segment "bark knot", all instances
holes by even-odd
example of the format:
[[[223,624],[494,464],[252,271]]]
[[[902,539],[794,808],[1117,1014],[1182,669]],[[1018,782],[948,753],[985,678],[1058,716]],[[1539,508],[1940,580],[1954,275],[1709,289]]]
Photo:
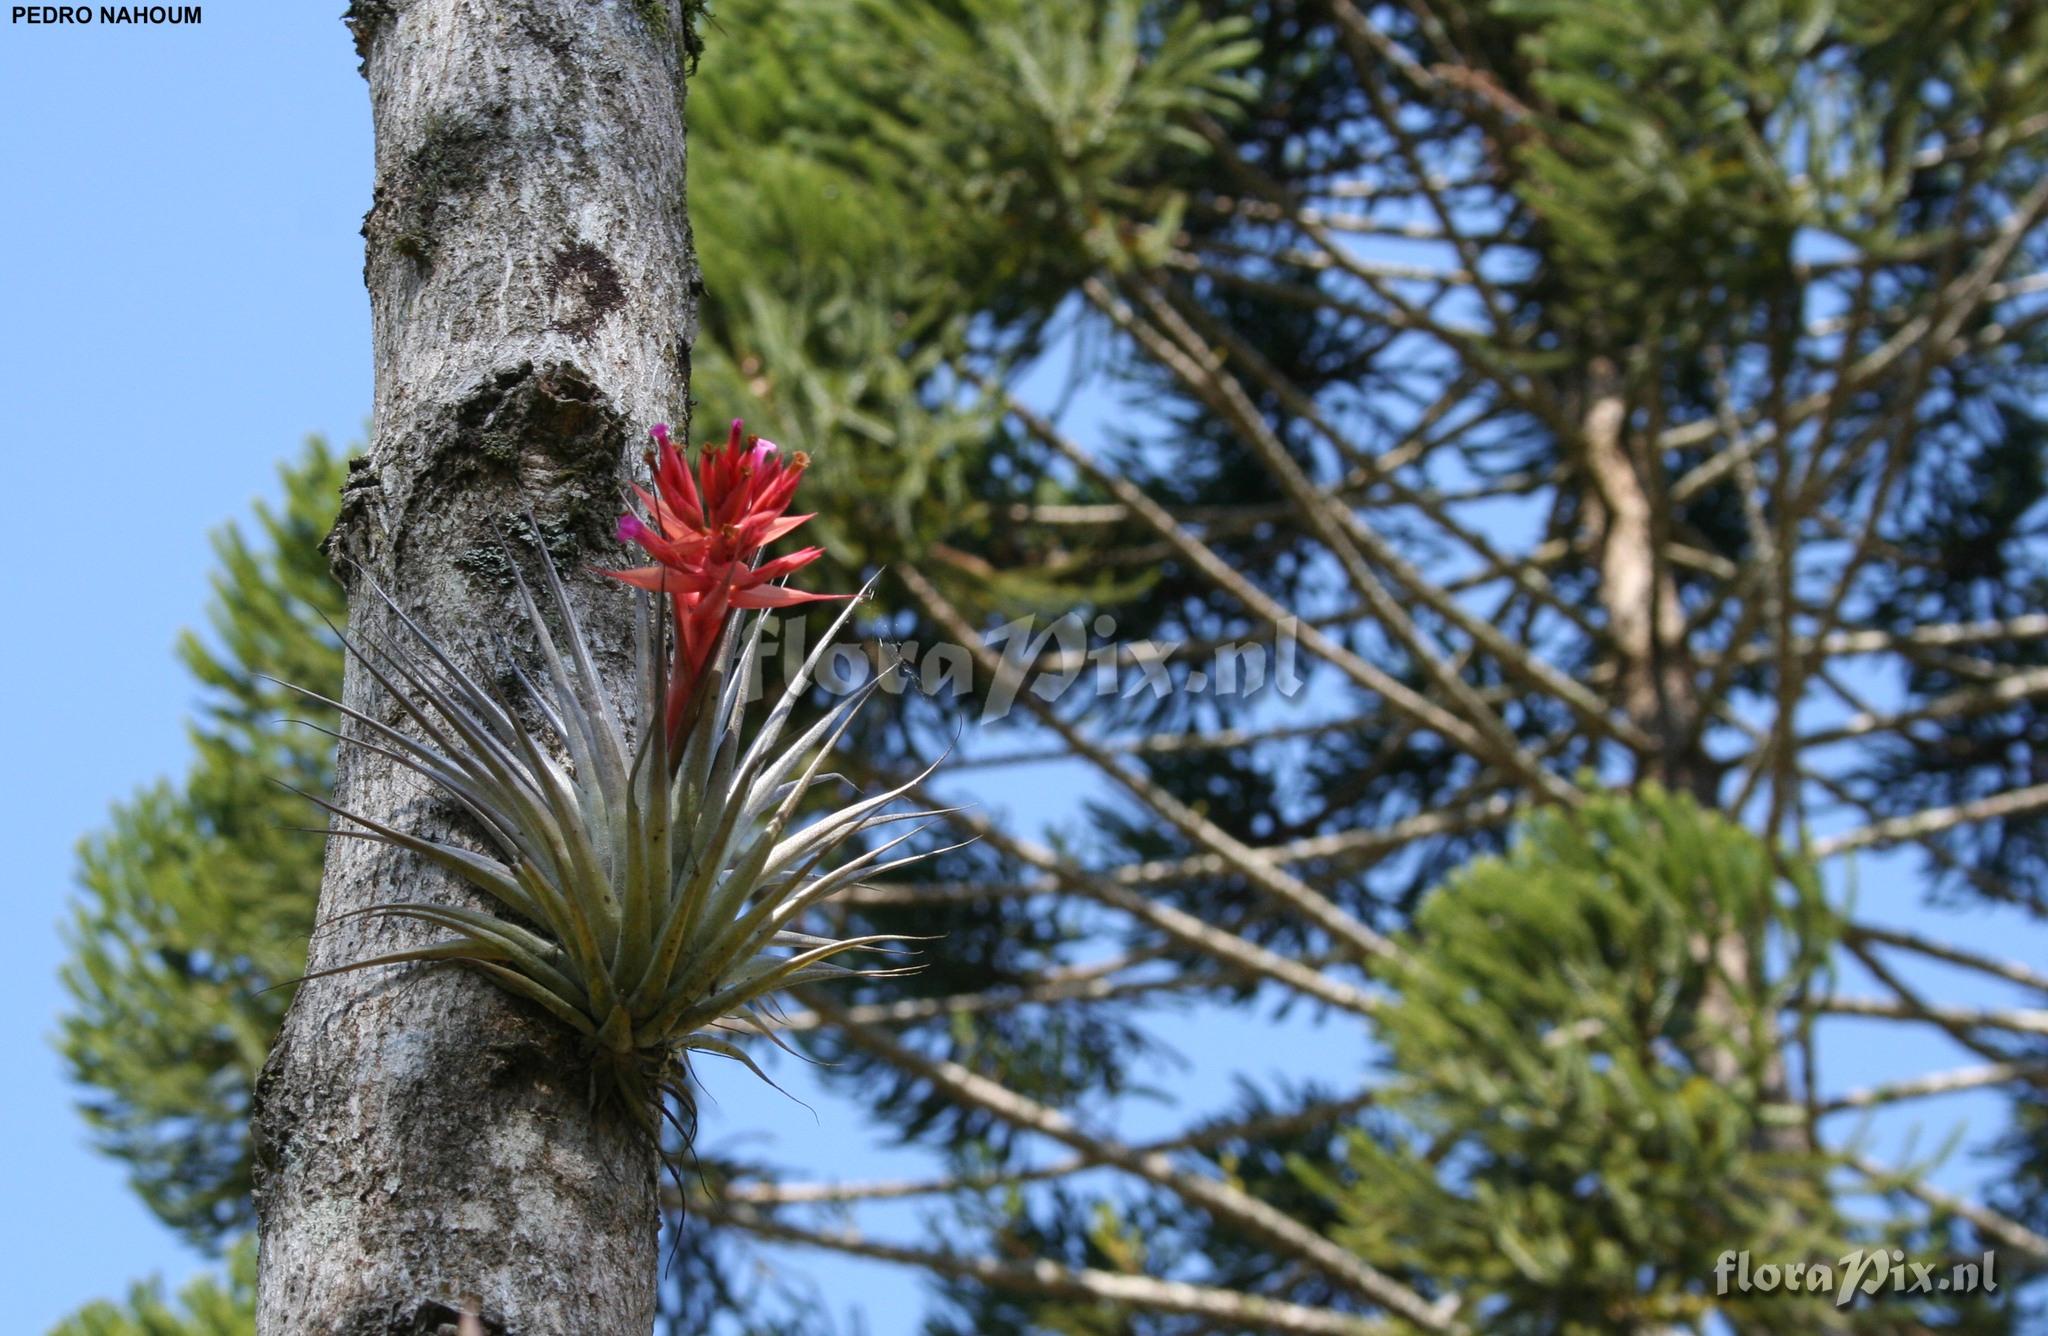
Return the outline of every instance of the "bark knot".
[[[368,456],[358,456],[348,461],[346,474],[341,490],[341,505],[334,524],[321,546],[337,581],[345,588],[353,588],[355,571],[371,558],[376,537],[381,528],[383,491],[380,477]]]
[[[476,1304],[465,1305],[466,1311],[437,1300],[428,1300],[421,1303],[407,1324],[402,1329],[406,1336],[473,1336],[474,1332],[487,1336],[509,1336],[509,1329],[500,1319],[488,1313],[478,1313]],[[463,1322],[465,1315],[471,1319],[466,1327]]]
[[[454,406],[452,422],[436,447],[442,462],[421,472],[432,495],[416,499],[441,509],[453,507],[487,518],[488,544],[495,551],[504,533],[524,529],[523,516],[530,508],[557,560],[573,565],[610,542],[621,498],[620,460],[625,459],[632,427],[608,393],[584,369],[570,362],[520,362],[491,375]]]
[[[547,284],[553,315],[550,327],[580,340],[588,340],[606,316],[625,305],[624,287],[616,266],[599,248],[581,240],[558,250],[548,263]]]
[[[498,104],[475,111],[436,111],[423,116],[419,137],[395,165],[380,171],[371,209],[364,220],[363,235],[372,248],[381,245],[410,259],[424,272],[431,271],[445,221],[443,214],[490,181],[500,164],[508,141],[505,126],[509,108]]]
[[[342,20],[350,31],[359,60],[364,63],[362,70],[366,75],[370,46],[377,32],[393,15],[394,7],[389,0],[352,0]]]

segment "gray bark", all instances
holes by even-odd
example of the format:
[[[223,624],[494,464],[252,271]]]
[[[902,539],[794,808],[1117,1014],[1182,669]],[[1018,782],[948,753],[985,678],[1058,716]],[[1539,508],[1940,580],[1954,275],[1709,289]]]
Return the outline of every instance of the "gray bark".
[[[357,0],[349,16],[369,83],[376,135],[376,191],[364,228],[377,379],[371,451],[352,471],[330,550],[350,591],[353,629],[376,636],[391,630],[365,579],[372,578],[474,669],[495,673],[493,637],[520,639],[509,561],[530,562],[521,516],[531,510],[595,638],[623,645],[627,598],[586,568],[618,557],[609,533],[649,423],[684,418],[697,286],[684,204],[683,66],[689,30],[680,0]],[[257,1086],[254,1115],[261,1250],[259,1330],[267,1335],[454,1332],[459,1312],[474,1307],[487,1331],[515,1336],[652,1330],[657,1254],[656,1155],[619,1110],[593,1106],[579,1041],[540,1012],[460,968],[399,965],[304,984]],[[474,894],[400,850],[331,838],[321,897],[321,922],[373,903],[415,900],[480,905]],[[343,746],[336,778],[340,804],[412,829],[463,836],[461,823],[420,781],[374,753]],[[311,944],[315,971],[435,939],[425,925],[356,919],[321,928]],[[344,691],[350,706],[396,722],[392,704],[352,662]]]
[[[1617,369],[1603,357],[1590,368],[1581,434],[1585,468],[1592,487],[1586,498],[1587,517],[1599,555],[1599,594],[1618,661],[1618,680],[1631,721],[1660,745],[1659,754],[1638,758],[1641,770],[1712,805],[1716,799],[1705,756],[1683,745],[1699,705],[1685,661],[1685,615],[1670,565],[1660,556],[1660,508],[1666,503],[1651,453],[1627,428],[1627,409]]]
[[[1711,808],[1719,805],[1719,773],[1695,741],[1690,741],[1702,703],[1685,657],[1685,618],[1670,564],[1660,556],[1660,535],[1669,501],[1646,444],[1628,431],[1626,408],[1616,369],[1603,357],[1591,367],[1581,441],[1592,486],[1587,508],[1596,532],[1602,581],[1599,592],[1618,660],[1618,678],[1630,717],[1661,749],[1636,759],[1639,778],[1654,778]],[[1706,987],[1699,1007],[1709,1032],[1733,1035],[1747,1030],[1751,1019],[1741,993],[1760,968],[1738,923],[1715,938],[1694,943],[1698,958],[1718,971]],[[1727,1043],[1706,1044],[1694,1057],[1714,1082],[1730,1087],[1745,1077],[1741,1052]],[[1789,1082],[1773,1018],[1763,1018],[1770,1050],[1762,1075],[1768,1097],[1789,1103]],[[1787,1152],[1801,1149],[1805,1134],[1801,1128],[1773,1126],[1761,1134],[1768,1143]]]

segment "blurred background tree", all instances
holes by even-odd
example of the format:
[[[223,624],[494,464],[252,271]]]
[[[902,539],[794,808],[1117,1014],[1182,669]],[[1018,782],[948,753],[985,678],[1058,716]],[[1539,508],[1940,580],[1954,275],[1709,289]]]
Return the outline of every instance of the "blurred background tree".
[[[676,1331],[779,1329],[733,1278],[757,1242],[831,1249],[925,1269],[935,1333],[1281,1331],[2026,1330],[2023,1278],[2046,1263],[2043,974],[1850,912],[1835,869],[1860,850],[1913,849],[1930,900],[2019,922],[2038,957],[2044,885],[2042,428],[2048,18],[2014,3],[1221,1],[721,0],[692,95],[692,206],[708,291],[693,394],[814,454],[814,499],[839,580],[886,565],[872,638],[978,647],[974,688],[871,711],[847,761],[865,782],[904,774],[964,738],[928,796],[966,807],[924,880],[854,889],[831,912],[872,928],[944,935],[924,972],[787,1019],[834,1087],[940,1161],[929,1181],[799,1182],[762,1164],[708,1161],[671,1310]],[[317,684],[336,672],[315,545],[336,481],[306,464],[265,560],[227,543],[219,602],[252,631],[194,669],[221,694],[187,787],[139,797],[86,852],[68,1049],[104,1136],[160,1215],[195,1237],[224,1242],[246,1224],[240,1108],[292,971],[318,875],[293,799],[265,797],[261,829],[206,800],[265,771],[319,777],[319,736],[272,731],[255,670]],[[1821,1260],[1879,1243],[1942,1259],[2000,1251],[2000,1293],[1854,1308],[1712,1292],[1721,1250]],[[1971,1087],[2011,1095],[2004,1196],[1968,1203],[1866,1153],[1858,1114]],[[1054,637],[1013,667],[1084,674],[1057,700],[1023,690],[1001,722],[980,721],[1005,651],[982,636],[1020,616],[1067,617],[1088,650],[1115,644],[1123,691],[1097,695],[1086,655]],[[1936,1030],[1967,1065],[1840,1091],[1822,1080],[1843,1017]],[[1115,1135],[1166,1053],[1243,1074],[1240,1103],[1141,1142]],[[1338,1060],[1294,1083],[1187,1037],[1223,1013],[1324,1035]],[[1222,646],[1270,646],[1297,641],[1304,695],[1194,689]],[[930,1238],[858,1228],[865,1205],[925,1201]],[[1971,1006],[1926,995],[1911,964],[1932,958],[1974,980]],[[1020,775],[1069,801],[1021,822],[1003,811]],[[1169,646],[1170,693],[1143,688],[1146,644]]]
[[[245,1336],[254,1330],[255,1280],[255,1250],[253,1236],[236,1245],[230,1253],[225,1281],[202,1275],[183,1287],[174,1300],[166,1298],[161,1285],[153,1281],[134,1285],[123,1302],[99,1301],[88,1305],[53,1329],[50,1336]]]
[[[231,524],[219,532],[207,634],[186,633],[176,653],[201,690],[200,713],[191,730],[194,764],[180,783],[160,782],[113,809],[108,827],[80,845],[80,896],[69,926],[74,955],[64,977],[76,1007],[64,1020],[60,1043],[73,1075],[90,1093],[83,1109],[102,1149],[129,1165],[136,1190],[155,1213],[191,1242],[210,1250],[252,1225],[246,1122],[249,1093],[290,997],[279,986],[303,971],[322,843],[298,829],[312,824],[305,803],[282,785],[325,794],[332,785],[332,739],[288,717],[331,728],[335,719],[276,684],[286,680],[336,698],[340,683],[340,645],[332,630],[344,609],[320,546],[338,508],[344,458],[317,438],[280,471],[282,503],[257,506],[253,525]]]

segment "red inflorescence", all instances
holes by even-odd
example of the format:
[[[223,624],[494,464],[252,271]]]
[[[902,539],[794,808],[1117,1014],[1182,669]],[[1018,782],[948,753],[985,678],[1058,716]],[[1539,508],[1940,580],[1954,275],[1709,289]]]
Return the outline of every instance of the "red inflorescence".
[[[617,527],[620,541],[637,544],[653,559],[653,565],[605,573],[628,584],[669,596],[675,612],[676,642],[664,711],[671,747],[678,746],[700,682],[732,611],[777,608],[852,595],[803,592],[775,583],[814,561],[824,550],[814,546],[765,561],[756,560],[764,548],[802,525],[811,514],[785,515],[809,459],[802,451],[785,458],[774,442],[743,434],[743,422],[734,420],[727,442],[704,446],[695,476],[672,442],[666,423],[652,428],[655,492],[634,488],[653,523],[631,513],[622,516]]]

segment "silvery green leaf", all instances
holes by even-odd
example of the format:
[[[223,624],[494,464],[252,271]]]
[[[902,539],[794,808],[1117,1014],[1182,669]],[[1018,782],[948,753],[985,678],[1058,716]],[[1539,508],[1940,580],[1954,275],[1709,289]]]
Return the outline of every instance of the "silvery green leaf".
[[[940,813],[890,810],[921,780],[823,810],[792,833],[807,800],[847,781],[824,765],[878,682],[870,682],[785,743],[783,733],[853,605],[842,610],[753,733],[744,737],[750,680],[761,659],[764,617],[729,622],[702,684],[701,704],[673,753],[662,722],[670,632],[665,603],[637,595],[630,698],[618,700],[604,679],[560,579],[543,551],[540,593],[519,582],[519,606],[530,625],[540,668],[531,674],[507,653],[516,701],[465,669],[379,589],[400,630],[391,641],[343,638],[348,650],[398,706],[405,728],[328,701],[352,727],[342,741],[382,755],[420,775],[475,821],[493,853],[418,834],[314,798],[347,825],[334,832],[399,847],[472,884],[518,921],[460,906],[405,902],[373,906],[358,915],[415,920],[450,934],[447,939],[325,970],[453,961],[467,965],[578,1031],[619,1095],[652,1132],[660,1093],[688,1096],[683,1067],[691,1051],[728,1056],[761,1070],[737,1043],[706,1031],[779,1038],[769,1017],[778,991],[815,982],[903,974],[908,967],[848,968],[836,959],[852,951],[889,952],[913,940],[888,934],[835,939],[799,930],[801,916],[844,888],[904,867],[924,855],[893,855]],[[926,823],[863,848],[855,842],[904,820]],[[542,743],[551,734],[567,753],[566,765]]]

